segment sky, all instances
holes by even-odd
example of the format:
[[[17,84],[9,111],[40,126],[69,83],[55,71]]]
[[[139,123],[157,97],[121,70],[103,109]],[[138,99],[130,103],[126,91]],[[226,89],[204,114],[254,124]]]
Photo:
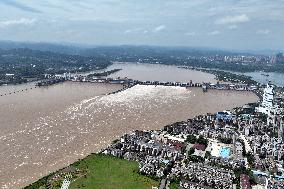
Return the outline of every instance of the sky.
[[[284,0],[0,0],[0,40],[25,41],[33,42],[70,43],[94,45],[142,45],[175,46],[204,47],[243,50],[260,50],[265,49],[284,50]]]

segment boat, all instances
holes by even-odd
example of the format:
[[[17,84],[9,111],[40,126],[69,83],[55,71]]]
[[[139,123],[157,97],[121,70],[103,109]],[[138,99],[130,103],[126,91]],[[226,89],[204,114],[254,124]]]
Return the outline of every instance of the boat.
[[[261,73],[261,75],[268,77],[270,75],[268,74]]]

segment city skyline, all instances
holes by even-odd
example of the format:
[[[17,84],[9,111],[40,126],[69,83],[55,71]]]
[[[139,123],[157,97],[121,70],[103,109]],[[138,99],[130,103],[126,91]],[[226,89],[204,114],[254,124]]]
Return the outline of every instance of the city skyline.
[[[250,0],[246,1],[240,0],[218,1],[202,0],[184,1],[168,0],[164,1],[158,0],[154,2],[150,1],[137,2],[129,0],[124,1],[112,0],[103,1],[99,0],[67,1],[47,0],[38,2],[34,0],[27,1],[9,0],[2,0],[0,3],[1,12],[0,27],[0,40],[24,41],[39,42],[64,43],[71,43],[93,45],[145,45],[168,46],[180,46],[203,47],[239,50],[261,50],[265,49],[284,50],[283,45],[284,40],[281,37],[284,30],[284,13],[283,11],[284,5],[282,0],[269,1],[265,0]]]

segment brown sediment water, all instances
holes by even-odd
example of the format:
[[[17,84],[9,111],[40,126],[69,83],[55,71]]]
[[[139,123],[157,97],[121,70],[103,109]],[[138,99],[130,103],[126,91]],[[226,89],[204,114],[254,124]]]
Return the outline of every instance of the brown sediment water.
[[[90,153],[97,152],[111,143],[114,139],[135,130],[159,129],[168,124],[181,121],[203,113],[221,111],[259,100],[252,92],[210,90],[204,94],[201,88],[164,87],[164,86],[135,86],[122,92],[110,95],[104,95],[122,88],[121,85],[67,82],[48,87],[37,88],[21,91],[22,89],[34,87],[34,84],[0,87],[0,94],[13,92],[10,95],[0,97],[0,188],[21,188],[50,173],[66,166]],[[190,70],[180,69],[174,66],[136,64],[115,64],[107,69],[122,68],[123,70],[112,75],[111,77],[128,76],[130,78],[151,81],[216,82],[213,75]],[[21,91],[14,94],[13,91]]]
[[[121,69],[120,71],[114,73],[109,76],[114,78],[119,77],[127,77],[133,79],[144,81],[151,81],[172,82],[183,82],[188,83],[191,79],[193,83],[211,82],[216,83],[215,76],[211,74],[203,72],[192,70],[183,69],[173,65],[152,64],[134,63],[116,62],[106,69],[108,70]]]
[[[101,95],[121,88],[119,85],[66,82],[55,86],[37,89],[13,96],[0,98],[1,125],[0,144],[0,182],[1,188],[20,188],[35,181],[44,175],[63,167],[93,152],[97,152],[122,135],[137,129],[159,129],[168,124],[178,121],[185,120],[196,115],[228,109],[258,100],[254,94],[249,92],[225,91],[212,90],[204,94],[200,88],[192,88],[153,86],[142,86],[138,85],[119,93],[110,95]]]

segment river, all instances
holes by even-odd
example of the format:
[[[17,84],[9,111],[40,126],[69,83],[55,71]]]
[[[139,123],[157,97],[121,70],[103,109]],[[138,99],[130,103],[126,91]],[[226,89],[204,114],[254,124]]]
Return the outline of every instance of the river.
[[[65,82],[53,86],[38,88],[34,88],[17,93],[0,97],[0,187],[5,188],[21,188],[54,171],[64,167],[77,160],[93,152],[97,152],[108,145],[113,140],[124,134],[137,129],[159,129],[168,124],[178,121],[185,120],[194,116],[209,112],[213,113],[217,111],[229,109],[259,100],[253,93],[237,91],[222,91],[212,90],[204,94],[200,88],[191,88],[155,86],[136,86],[119,93],[108,95],[104,94],[121,89],[121,85],[69,82]],[[170,66],[154,65],[137,65],[119,64],[124,70],[113,74],[113,78],[119,76],[123,77],[127,76],[136,79],[145,80],[182,81],[187,82],[191,80],[198,82],[206,79],[214,83],[214,76],[209,74],[195,71],[174,69]],[[34,85],[26,84],[24,85],[0,87],[0,94],[8,92],[18,91]],[[107,69],[114,69],[114,65]]]
[[[194,82],[200,82],[198,83],[207,82],[218,82],[213,78],[216,78],[212,75],[207,73],[186,70],[173,65],[152,64],[132,63],[124,63],[116,62],[103,71],[107,71],[115,69],[122,69],[122,70],[113,74],[109,76],[114,78],[119,77],[126,77],[130,78],[144,81],[149,80],[156,81],[154,80],[163,81],[169,81],[173,82],[177,81],[182,82],[189,82],[190,78]],[[245,73],[235,72],[230,72],[237,74],[251,76],[253,80],[254,80],[262,84],[266,84],[270,81],[277,86],[284,87],[284,73],[268,72],[269,73],[263,72],[249,72]],[[94,71],[90,73],[95,73]]]
[[[263,72],[249,72],[247,73],[243,73],[244,75],[251,76],[253,80],[254,80],[262,84],[266,84],[270,81],[275,85],[280,87],[284,87],[284,73],[268,72],[269,73]]]
[[[188,83],[191,79],[194,83],[211,82],[216,83],[215,76],[211,74],[206,73],[193,70],[188,70],[172,65],[153,64],[131,63],[115,63],[109,67],[108,70],[117,69],[122,69],[122,70],[110,75],[109,77],[114,77],[112,78],[121,77],[126,77],[142,81],[146,81],[148,80],[153,81],[184,82]]]

